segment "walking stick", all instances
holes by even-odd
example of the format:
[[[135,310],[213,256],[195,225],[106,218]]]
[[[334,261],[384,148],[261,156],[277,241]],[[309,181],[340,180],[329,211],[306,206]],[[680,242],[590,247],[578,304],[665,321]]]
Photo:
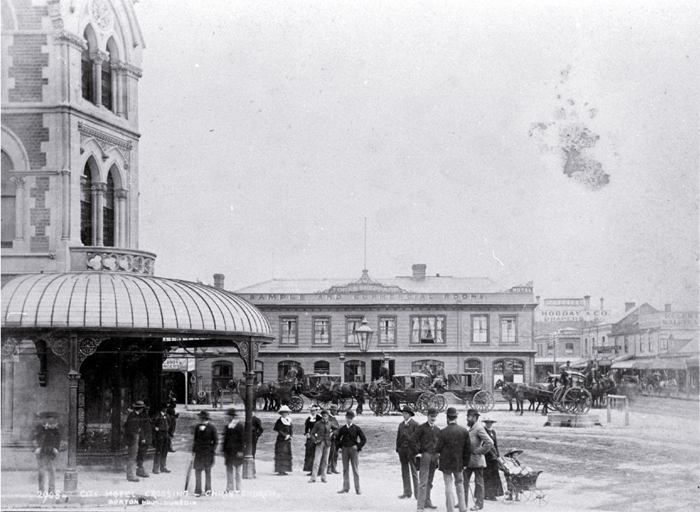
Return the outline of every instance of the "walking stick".
[[[184,490],[187,491],[190,482],[191,476],[193,469],[195,455],[193,453],[192,458],[187,471],[185,485]]]

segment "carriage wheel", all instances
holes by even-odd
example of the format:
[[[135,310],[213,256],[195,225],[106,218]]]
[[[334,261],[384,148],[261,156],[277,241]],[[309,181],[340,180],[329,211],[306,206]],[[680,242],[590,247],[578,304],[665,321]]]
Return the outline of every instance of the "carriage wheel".
[[[543,490],[539,489],[535,489],[532,497],[536,502],[539,506],[543,506],[547,504],[549,500],[548,496]]]
[[[351,409],[352,409],[353,405],[354,405],[354,401],[353,397],[349,397],[347,398],[341,398],[338,402],[339,412],[345,412]]]
[[[425,415],[427,415],[428,408],[433,406],[435,399],[433,393],[429,392],[425,392],[420,395],[416,401],[415,405],[416,410]]]
[[[436,397],[437,404],[436,408],[438,409],[438,412],[443,412],[446,410],[447,406],[448,405],[447,400],[444,396],[445,395],[438,394]]]
[[[482,390],[475,394],[470,402],[470,407],[475,409],[481,413],[485,413],[490,411],[494,408],[495,404],[494,398],[492,394],[486,391]]]
[[[554,392],[552,400],[552,405],[556,411],[562,413],[567,412],[563,406],[563,402],[562,401],[564,393],[564,387],[560,388],[557,388]]]
[[[328,400],[318,400],[317,398],[316,403],[321,409],[329,409],[330,403],[330,401]]]
[[[391,404],[390,400],[386,397],[382,398],[374,398],[370,399],[369,406],[372,411],[377,415],[383,415],[388,413],[391,408]]]
[[[304,403],[303,398],[297,395],[293,395],[290,400],[290,402],[289,406],[293,413],[298,413],[302,411],[304,407]]]
[[[592,396],[586,389],[574,387],[567,390],[561,401],[566,412],[577,414],[584,414],[589,411],[592,403]]]

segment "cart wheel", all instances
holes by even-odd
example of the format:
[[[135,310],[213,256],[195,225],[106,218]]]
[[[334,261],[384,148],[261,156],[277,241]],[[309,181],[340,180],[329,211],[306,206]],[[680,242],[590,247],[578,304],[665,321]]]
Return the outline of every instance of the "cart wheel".
[[[532,497],[536,502],[539,506],[543,506],[547,504],[549,500],[548,496],[543,490],[539,489],[535,489]]]
[[[290,408],[294,413],[298,413],[302,411],[304,407],[304,403],[303,399],[299,396],[297,395],[293,395],[290,400]]]
[[[320,409],[324,409],[328,410],[330,405],[330,401],[326,400],[317,400],[316,402]]]
[[[589,411],[592,403],[592,396],[586,389],[574,387],[567,390],[562,399],[562,402],[565,412],[576,414],[584,414]]]
[[[475,409],[481,413],[485,413],[490,411],[494,408],[495,404],[494,398],[492,394],[483,390],[476,393],[472,399],[469,406]]]
[[[352,409],[353,405],[354,405],[354,401],[353,397],[349,397],[347,398],[341,398],[338,402],[339,412],[345,412],[351,409]]]
[[[436,408],[438,409],[438,412],[443,412],[446,410],[447,406],[448,405],[447,400],[444,396],[445,395],[438,394],[436,397],[437,404]]]
[[[420,395],[416,401],[416,410],[425,415],[427,415],[427,411],[429,407],[433,406],[434,396],[431,392],[425,392]]]
[[[524,489],[519,492],[519,498],[521,502],[526,502],[530,500],[533,496],[535,491],[527,489]]]

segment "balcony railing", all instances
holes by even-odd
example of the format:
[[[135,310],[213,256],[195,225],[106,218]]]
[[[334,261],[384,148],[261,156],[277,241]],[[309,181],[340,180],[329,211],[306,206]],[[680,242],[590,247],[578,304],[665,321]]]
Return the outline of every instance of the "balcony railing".
[[[153,275],[156,255],[145,251],[112,247],[88,247],[70,247],[71,271],[90,271],[121,272]]]

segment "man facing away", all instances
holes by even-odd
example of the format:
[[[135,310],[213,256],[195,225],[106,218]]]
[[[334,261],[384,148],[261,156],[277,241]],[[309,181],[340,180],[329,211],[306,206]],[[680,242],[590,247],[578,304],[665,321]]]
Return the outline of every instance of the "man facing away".
[[[329,422],[329,412],[325,409],[321,411],[321,421],[316,422],[311,430],[310,437],[315,445],[314,459],[312,469],[311,477],[309,483],[316,483],[316,476],[320,475],[322,483],[326,483],[326,472],[330,447],[330,438],[331,430]]]
[[[218,433],[216,428],[209,422],[210,418],[208,411],[202,411],[199,413],[200,423],[195,427],[194,434],[193,450],[194,458],[193,468],[195,472],[195,491],[194,496],[199,497],[202,493],[202,472],[205,472],[205,494],[211,495],[211,469],[214,463],[215,452],[218,442]]]
[[[404,406],[402,410],[403,420],[398,427],[396,442],[396,452],[398,453],[400,461],[403,485],[403,494],[399,496],[399,499],[411,498],[413,484],[413,493],[417,500],[418,494],[418,471],[416,465],[411,442],[412,437],[419,425],[413,418],[414,414],[413,410],[409,406]]]
[[[436,450],[439,455],[439,468],[443,473],[446,497],[446,506],[448,511],[452,511],[454,507],[453,494],[456,488],[459,512],[467,511],[463,475],[463,469],[470,461],[471,450],[469,433],[465,428],[458,425],[457,420],[458,414],[455,408],[451,407],[446,410],[447,420],[447,427],[439,432]]]
[[[348,493],[350,488],[349,473],[350,465],[352,468],[356,494],[361,495],[359,475],[359,453],[366,442],[366,437],[361,428],[354,424],[355,413],[350,410],[346,412],[346,424],[338,429],[337,446],[342,452],[343,474],[343,489],[337,493]]]
[[[426,508],[433,509],[438,508],[432,504],[430,496],[435,471],[437,467],[438,457],[436,450],[438,434],[440,430],[435,423],[438,413],[436,408],[430,407],[427,412],[428,420],[416,429],[411,440],[413,453],[420,458],[419,473],[419,483],[417,503],[417,511],[420,512]]]
[[[474,496],[475,504],[470,510],[474,511],[483,509],[484,495],[484,478],[483,473],[486,466],[485,454],[493,448],[493,442],[491,438],[487,433],[483,425],[479,420],[479,412],[474,409],[468,409],[467,414],[467,421],[469,428],[469,433],[471,449],[471,455],[469,463],[464,471],[465,503],[469,504],[467,495],[469,482],[472,474],[475,474],[475,489]]]
[[[331,442],[330,447],[327,473],[332,474],[337,474],[341,473],[337,469],[338,449],[337,440],[338,430],[340,426],[337,418],[336,418],[339,408],[337,404],[330,404],[329,423],[331,430]]]

